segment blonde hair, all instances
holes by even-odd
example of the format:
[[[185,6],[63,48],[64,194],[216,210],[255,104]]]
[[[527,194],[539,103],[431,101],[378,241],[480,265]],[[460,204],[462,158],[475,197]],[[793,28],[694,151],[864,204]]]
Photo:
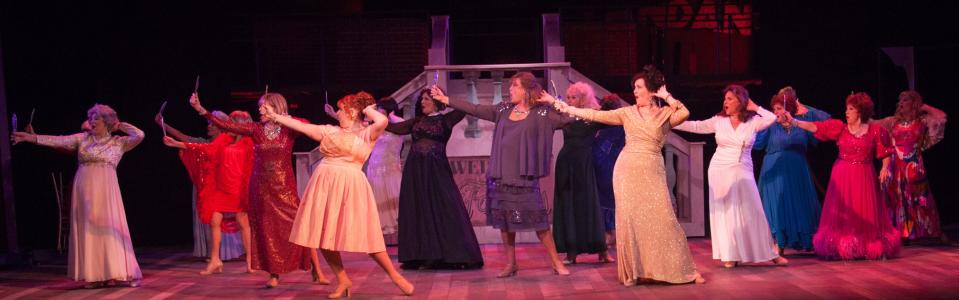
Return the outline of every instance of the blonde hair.
[[[566,90],[567,95],[573,94],[578,95],[580,100],[576,102],[569,102],[569,105],[580,108],[599,109],[600,105],[599,105],[595,96],[595,92],[591,86],[584,82],[580,81],[574,83],[568,87],[567,92]]]
[[[273,109],[274,113],[281,115],[288,115],[288,111],[287,100],[281,94],[277,93],[266,93],[259,99],[265,104],[269,104]]]

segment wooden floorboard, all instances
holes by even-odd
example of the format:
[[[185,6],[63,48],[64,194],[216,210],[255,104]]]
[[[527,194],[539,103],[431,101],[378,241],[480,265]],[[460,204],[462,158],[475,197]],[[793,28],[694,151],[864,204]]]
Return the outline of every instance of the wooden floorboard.
[[[484,245],[482,249],[486,260],[485,269],[452,271],[448,270],[401,271],[417,287],[414,297],[404,297],[372,260],[363,254],[344,254],[344,260],[354,285],[353,299],[493,299],[497,300],[530,299],[838,299],[860,298],[881,299],[959,298],[959,247],[945,246],[913,246],[904,248],[901,258],[879,261],[822,261],[810,255],[789,254],[790,266],[749,265],[730,269],[722,268],[719,262],[712,260],[709,239],[690,239],[690,247],[698,267],[708,281],[705,285],[676,285],[654,284],[626,287],[617,282],[615,264],[597,264],[595,256],[580,256],[580,263],[570,267],[573,274],[567,277],[553,275],[543,248],[537,244],[522,244],[517,246],[517,257],[521,267],[518,276],[506,279],[494,278],[506,261],[498,245]],[[267,275],[263,273],[245,274],[242,261],[227,262],[224,273],[210,276],[196,274],[206,264],[184,251],[164,249],[139,249],[138,256],[145,277],[140,288],[115,287],[96,289],[82,289],[82,284],[65,278],[65,266],[61,264],[41,264],[33,267],[0,270],[0,299],[172,299],[249,298],[294,299],[324,298],[334,287],[310,284],[310,273],[303,271],[282,275],[280,288],[268,289],[262,287]],[[396,248],[390,246],[389,251],[395,259]],[[332,277],[331,271],[324,265],[324,273]]]

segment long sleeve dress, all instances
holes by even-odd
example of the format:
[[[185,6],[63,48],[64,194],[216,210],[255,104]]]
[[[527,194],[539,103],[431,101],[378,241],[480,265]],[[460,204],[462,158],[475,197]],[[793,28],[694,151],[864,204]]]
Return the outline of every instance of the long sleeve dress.
[[[404,264],[404,268],[412,268],[422,265],[428,265],[436,267],[456,267],[473,268],[483,266],[484,262],[470,218],[457,185],[454,181],[446,151],[446,145],[453,132],[453,127],[465,117],[465,112],[455,110],[448,113],[418,117],[398,123],[390,124],[386,130],[399,135],[411,134],[413,141],[403,169],[400,197],[399,261]]]
[[[760,107],[757,111],[757,115],[733,128],[730,118],[718,115],[704,121],[686,121],[673,129],[702,134],[715,134],[717,148],[708,166],[709,208],[710,224],[713,258],[726,262],[759,262],[770,261],[778,256],[764,211],[754,175],[751,153],[756,133],[769,127],[776,119],[774,114]]]
[[[933,196],[926,173],[922,152],[941,141],[944,135],[946,119],[931,114],[927,114],[920,119],[909,122],[896,122],[895,117],[887,117],[880,122],[889,132],[894,150],[891,163],[892,179],[882,186],[891,203],[892,221],[904,240],[918,240],[926,238],[939,239],[943,234],[941,228],[936,202]]]
[[[248,211],[251,227],[251,251],[252,268],[266,271],[272,274],[281,274],[296,270],[308,270],[310,266],[310,249],[289,242],[289,238],[300,201],[297,195],[296,183],[292,165],[292,151],[294,140],[298,135],[296,132],[272,122],[254,123],[239,123],[214,117],[210,113],[204,116],[218,127],[226,131],[250,137],[253,142],[253,164],[249,186]]]
[[[833,166],[818,230],[813,238],[814,249],[820,258],[849,260],[856,259],[878,259],[897,256],[901,246],[900,235],[892,224],[885,200],[881,195],[876,171],[872,161],[889,156],[893,150],[890,144],[888,134],[879,124],[870,124],[868,130],[860,136],[852,135],[844,123],[837,119],[816,122],[817,130],[814,137],[824,141],[835,141],[839,149],[839,155]]]
[[[593,164],[593,146],[596,134],[604,125],[592,122],[574,121],[563,128],[564,142],[556,161],[554,193],[553,238],[556,244],[557,252],[573,256],[583,253],[597,253],[607,250],[605,239],[605,229],[602,212],[599,201],[595,170]]]
[[[310,248],[319,248],[324,250],[369,253],[376,253],[386,251],[385,244],[375,197],[372,189],[362,169],[376,142],[371,136],[371,127],[367,127],[357,132],[349,131],[338,126],[320,125],[309,128],[319,133],[311,136],[322,136],[319,148],[324,157],[314,170],[304,192],[303,200],[293,222],[293,229],[288,238],[290,242]]]
[[[613,175],[613,187],[615,195],[616,240],[618,280],[625,285],[635,285],[641,278],[672,283],[687,283],[696,280],[696,267],[689,249],[685,233],[678,221],[671,200],[667,184],[666,173],[662,152],[670,126],[669,119],[675,111],[672,107],[664,107],[654,114],[644,117],[634,105],[610,111],[590,111],[585,119],[612,125],[623,125],[627,140],[616,162]]]
[[[809,146],[814,145],[817,141],[810,132],[795,127],[788,129],[776,123],[758,134],[752,149],[765,151],[759,178],[759,188],[765,213],[771,232],[780,248],[790,247],[799,250],[809,250],[813,249],[812,238],[818,225],[821,207],[806,156]],[[830,118],[829,114],[817,109],[807,106],[808,112],[794,118],[804,121],[820,121]]]
[[[98,138],[88,133],[82,133],[66,136],[57,136],[37,135],[37,144],[70,151],[76,151],[79,165],[74,180],[71,196],[71,221],[68,256],[68,276],[77,281],[96,282],[110,280],[128,281],[141,279],[142,275],[134,253],[117,176],[116,168],[124,153],[136,147],[144,138],[144,133],[132,125],[124,124],[120,128],[127,136],[111,136]]]
[[[474,104],[462,100],[450,98],[451,107],[481,119],[495,123],[489,165],[487,172],[487,224],[503,231],[513,232],[522,231],[539,231],[549,229],[549,217],[539,184],[539,179],[548,175],[552,161],[553,132],[573,120],[544,105],[538,105],[530,108],[525,119],[514,121],[509,118],[515,104],[505,102],[493,105]]]

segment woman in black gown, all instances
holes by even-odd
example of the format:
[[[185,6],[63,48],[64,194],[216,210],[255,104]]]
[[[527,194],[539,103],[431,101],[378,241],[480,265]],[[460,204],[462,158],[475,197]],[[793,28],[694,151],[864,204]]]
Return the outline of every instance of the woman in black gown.
[[[480,268],[484,263],[474,231],[460,192],[454,180],[446,153],[446,144],[451,136],[453,127],[465,117],[465,112],[455,111],[444,114],[439,113],[446,107],[430,97],[429,90],[422,90],[416,104],[417,116],[405,121],[388,125],[386,130],[399,135],[412,134],[412,145],[404,165],[399,200],[399,259],[404,269],[439,268]]]
[[[576,264],[578,254],[597,253],[599,262],[610,262],[614,260],[608,255],[605,237],[605,229],[598,196],[592,149],[596,134],[601,129],[608,126],[579,119],[563,127],[564,144],[557,157],[555,169],[553,235],[558,253],[567,253],[563,264]],[[592,88],[587,83],[575,82],[566,92],[568,105],[595,109],[599,108]]]

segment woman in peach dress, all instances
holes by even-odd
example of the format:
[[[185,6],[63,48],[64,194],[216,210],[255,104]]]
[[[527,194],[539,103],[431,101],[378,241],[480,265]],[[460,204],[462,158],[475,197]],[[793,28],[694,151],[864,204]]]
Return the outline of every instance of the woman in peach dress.
[[[339,110],[337,114],[340,126],[306,124],[287,116],[273,113],[272,107],[266,106],[264,117],[296,131],[301,132],[320,143],[320,149],[324,158],[314,171],[304,193],[303,199],[296,216],[290,238],[292,243],[311,248],[319,248],[336,275],[338,284],[334,292],[328,296],[332,299],[349,296],[352,284],[345,272],[339,251],[368,253],[383,269],[404,294],[412,295],[413,285],[394,269],[386,250],[374,195],[368,180],[362,171],[362,167],[371,152],[376,140],[388,124],[387,117],[376,110],[372,96],[364,92],[342,98],[338,102]],[[373,122],[370,126],[363,127],[361,112]]]

